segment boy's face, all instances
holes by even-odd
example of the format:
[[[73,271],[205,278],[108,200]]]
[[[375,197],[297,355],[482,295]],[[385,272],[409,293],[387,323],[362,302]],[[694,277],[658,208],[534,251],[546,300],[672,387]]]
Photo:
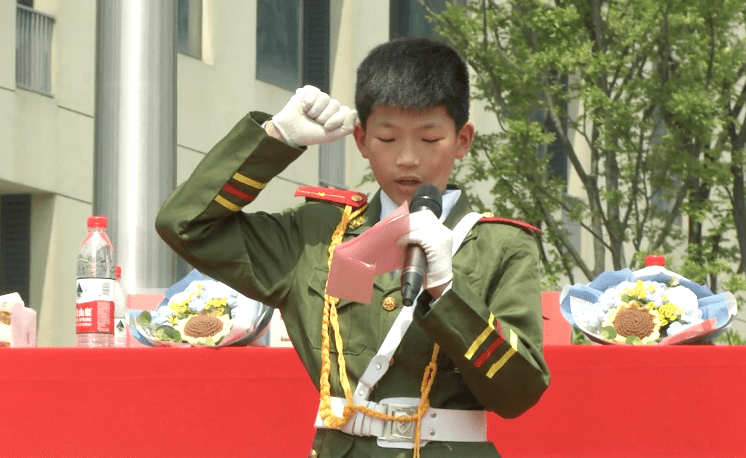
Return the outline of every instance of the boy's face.
[[[455,160],[463,158],[471,146],[474,136],[474,127],[472,123],[467,123],[457,132],[455,122],[444,106],[437,106],[425,109],[417,110],[385,105],[375,107],[368,119],[366,129],[359,123],[355,124],[353,135],[363,157],[369,160],[373,174],[384,192],[398,205],[411,200],[412,195],[419,186],[426,183],[436,186],[441,192],[445,191]]]

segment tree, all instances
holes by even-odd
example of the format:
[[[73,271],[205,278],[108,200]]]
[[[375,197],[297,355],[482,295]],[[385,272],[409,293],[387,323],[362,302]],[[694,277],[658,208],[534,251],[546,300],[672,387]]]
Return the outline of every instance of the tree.
[[[746,125],[744,121],[746,54],[742,30],[746,22],[746,3],[742,0],[474,0],[462,5],[449,4],[445,12],[435,14],[424,0],[418,0],[442,36],[462,53],[474,72],[473,95],[495,117],[499,130],[478,133],[468,160],[460,167],[460,179],[469,191],[478,180],[491,182],[491,204],[475,199],[482,207],[539,224],[543,229],[542,256],[547,278],[551,283],[565,274],[573,283],[578,272],[588,281],[608,268],[639,267],[644,254],[654,252],[673,254],[675,247],[686,247],[678,262],[691,278],[717,285],[718,276],[736,264],[739,273],[746,271],[746,208],[743,183]],[[567,221],[577,222],[593,239],[592,256],[583,256],[568,234]],[[558,161],[569,165],[567,175],[550,167]],[[735,243],[728,240],[727,234],[737,234]]]

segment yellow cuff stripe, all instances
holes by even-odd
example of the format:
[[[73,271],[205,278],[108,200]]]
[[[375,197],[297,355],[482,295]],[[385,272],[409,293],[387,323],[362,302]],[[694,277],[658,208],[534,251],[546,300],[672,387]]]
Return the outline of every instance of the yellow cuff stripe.
[[[471,360],[475,353],[478,349],[491,333],[495,329],[494,326],[495,316],[491,313],[490,313],[488,325],[482,332],[474,341],[464,355],[467,360]]]
[[[511,328],[510,333],[510,342],[511,348],[496,362],[492,365],[486,374],[487,378],[492,378],[497,371],[499,371],[518,349],[518,337],[516,333]]]
[[[241,210],[241,207],[234,204],[223,197],[219,195],[217,195],[214,199],[215,201],[223,206],[228,209],[234,212]]]
[[[252,179],[244,175],[237,172],[233,175],[233,179],[237,181],[252,187],[259,190],[263,189],[267,183],[262,183]]]
[[[517,351],[518,349],[518,337],[516,333],[515,333],[513,329],[510,329],[510,344],[513,349]]]
[[[487,378],[492,378],[496,372],[500,370],[504,365],[516,351],[514,348],[510,348],[497,362],[492,365],[486,374]]]

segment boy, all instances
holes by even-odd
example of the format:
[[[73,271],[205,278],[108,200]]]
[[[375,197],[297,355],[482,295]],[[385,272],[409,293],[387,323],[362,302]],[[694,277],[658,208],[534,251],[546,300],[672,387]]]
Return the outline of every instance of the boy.
[[[498,451],[486,438],[486,410],[508,418],[518,416],[536,403],[550,382],[543,354],[537,245],[527,225],[487,217],[473,227],[462,241],[454,241],[452,229],[469,211],[468,199],[460,190],[447,184],[454,162],[467,154],[475,134],[469,119],[468,70],[462,58],[451,47],[425,39],[399,39],[376,47],[358,68],[355,102],[361,120],[353,125],[356,113],[313,87],[301,88],[274,118],[254,112],[245,118],[205,157],[188,180],[166,200],[156,220],[157,231],[185,260],[206,274],[233,287],[244,294],[280,309],[296,351],[320,392],[320,408],[310,457],[402,457],[412,453],[426,457],[498,457]],[[399,275],[387,273],[376,277],[372,304],[360,304],[325,296],[330,254],[336,244],[356,237],[411,198],[416,189],[427,182],[443,193],[441,218],[426,210],[410,214],[410,233],[399,242],[421,244],[427,256],[425,288],[414,307],[402,307]],[[296,194],[307,197],[306,203],[278,214],[240,212],[274,177],[303,152],[304,146],[335,140],[352,132],[361,154],[368,160],[381,189],[367,202],[367,196],[351,191],[301,187]]]

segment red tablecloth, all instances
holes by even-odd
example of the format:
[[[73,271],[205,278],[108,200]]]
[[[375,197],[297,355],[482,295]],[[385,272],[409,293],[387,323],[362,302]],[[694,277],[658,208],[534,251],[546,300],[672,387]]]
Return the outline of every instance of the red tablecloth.
[[[319,398],[292,349],[238,348],[213,349],[179,348],[83,349],[71,348],[0,349],[0,457],[181,457],[306,457],[313,433],[312,423]],[[545,349],[553,380],[549,389],[538,405],[515,421],[490,416],[490,436],[504,457],[746,457],[746,441],[740,438],[746,424],[746,347],[680,347],[564,346]]]

